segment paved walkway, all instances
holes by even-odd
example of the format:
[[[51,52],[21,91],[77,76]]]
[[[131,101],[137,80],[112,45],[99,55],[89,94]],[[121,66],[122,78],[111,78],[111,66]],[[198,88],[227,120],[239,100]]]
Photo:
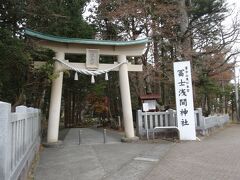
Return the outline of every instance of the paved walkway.
[[[157,143],[120,143],[121,136],[115,133],[108,133],[107,144],[103,144],[103,135],[101,130],[91,129],[82,129],[82,144],[78,146],[78,135],[79,129],[71,129],[66,137],[64,141],[65,146],[60,149],[45,148],[41,155],[40,161],[35,174],[36,180],[126,180],[139,180],[143,179],[148,180],[187,180],[191,179],[196,180],[204,179],[211,180],[240,180],[240,125],[233,125],[218,132],[211,136],[206,138],[200,142],[189,142],[175,143],[160,141]]]
[[[206,138],[200,142],[194,142],[180,143],[175,145],[166,155],[159,163],[148,175],[145,179],[150,180],[160,180],[158,179],[167,180],[200,180],[204,179],[211,180],[240,180],[240,125],[233,125],[223,130],[220,130],[216,133]]]

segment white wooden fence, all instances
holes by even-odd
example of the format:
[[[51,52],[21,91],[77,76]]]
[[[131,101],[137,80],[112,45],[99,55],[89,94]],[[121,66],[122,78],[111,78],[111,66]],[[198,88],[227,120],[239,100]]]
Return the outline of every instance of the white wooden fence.
[[[39,148],[40,140],[40,116],[41,114],[39,109],[29,108],[22,106],[18,106],[15,113],[11,113],[11,104],[0,101],[0,180],[12,180],[23,179],[26,173],[29,168],[34,157]]]
[[[177,116],[175,111],[170,109],[168,111],[164,112],[149,112],[145,113],[140,110],[137,111],[137,135],[141,137],[146,135],[148,130],[148,132],[153,132],[154,127],[161,127],[176,126],[177,128]],[[227,114],[210,116],[205,118],[202,114],[202,110],[203,109],[199,108],[195,111],[195,119],[196,131],[200,132],[203,136],[204,135],[208,134],[209,129],[216,127],[223,126],[224,124],[229,122],[229,117]]]

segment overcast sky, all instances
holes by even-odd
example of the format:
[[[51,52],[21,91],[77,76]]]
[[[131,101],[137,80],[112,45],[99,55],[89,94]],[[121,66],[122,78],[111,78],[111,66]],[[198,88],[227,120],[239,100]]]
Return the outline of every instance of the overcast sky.
[[[240,1],[238,0],[227,0],[225,1],[229,4],[230,8],[232,8],[234,10],[234,14],[237,14],[235,13],[240,12]],[[239,66],[240,64],[240,57],[238,54],[237,59],[238,62],[236,66],[236,72],[235,70],[237,79],[239,82],[240,70],[239,72],[240,68]],[[226,23],[225,21],[226,25],[230,24],[231,22],[231,18],[233,17],[229,17],[226,21]],[[236,44],[234,48],[236,49],[240,49],[240,44],[238,44],[240,43]]]

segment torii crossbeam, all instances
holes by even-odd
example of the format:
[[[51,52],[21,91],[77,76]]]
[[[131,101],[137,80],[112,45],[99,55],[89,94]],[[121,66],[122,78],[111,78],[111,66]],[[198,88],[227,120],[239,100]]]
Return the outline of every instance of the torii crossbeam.
[[[63,72],[62,71],[67,69],[81,72],[92,73],[93,77],[95,72],[106,72],[111,70],[115,71],[119,71],[120,90],[122,102],[124,127],[125,131],[125,135],[127,139],[135,139],[132,111],[130,92],[129,83],[128,71],[142,71],[142,65],[133,65],[127,62],[126,56],[130,56],[133,57],[140,56],[143,54],[148,38],[144,39],[131,41],[118,41],[96,40],[60,37],[49,35],[27,29],[25,31],[26,35],[30,36],[36,40],[38,45],[47,48],[52,49],[55,53],[55,60],[54,71],[59,73],[58,77],[52,81],[51,97],[50,102],[48,125],[48,129],[47,140],[48,143],[57,143],[58,141],[59,126],[60,116],[61,98],[62,94]],[[119,62],[112,64],[101,64],[90,63],[89,67],[88,69],[87,63],[71,63],[65,60],[65,53],[82,54],[87,54],[89,49],[97,52],[97,55],[106,55],[117,56]],[[89,54],[95,58],[95,54]],[[92,64],[94,69],[88,70],[90,69]],[[37,63],[38,65],[41,63]]]

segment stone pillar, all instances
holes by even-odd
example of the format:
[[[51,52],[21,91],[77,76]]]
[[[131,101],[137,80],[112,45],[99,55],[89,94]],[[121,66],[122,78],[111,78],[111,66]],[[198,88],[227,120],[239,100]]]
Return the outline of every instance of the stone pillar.
[[[120,65],[119,72],[120,90],[122,102],[123,118],[124,126],[126,137],[130,139],[135,137],[134,132],[133,121],[132,110],[130,92],[129,82],[128,71],[128,65],[126,64]],[[119,63],[124,62],[126,62],[126,56],[124,55],[119,55],[118,57],[118,61]]]
[[[11,155],[11,147],[10,149],[11,141],[11,131],[11,122],[10,118],[11,108],[11,104],[3,102],[0,101],[0,179],[2,180],[6,180],[10,179],[11,165],[11,159],[10,161]]]
[[[54,67],[54,73],[58,73],[58,77],[52,81],[51,93],[50,106],[49,113],[48,126],[47,139],[47,143],[57,143],[58,141],[59,128],[60,114],[61,103],[62,89],[63,76],[63,72],[59,72],[60,68],[60,63],[56,61]],[[56,52],[56,59],[64,60],[65,56],[64,52]]]

